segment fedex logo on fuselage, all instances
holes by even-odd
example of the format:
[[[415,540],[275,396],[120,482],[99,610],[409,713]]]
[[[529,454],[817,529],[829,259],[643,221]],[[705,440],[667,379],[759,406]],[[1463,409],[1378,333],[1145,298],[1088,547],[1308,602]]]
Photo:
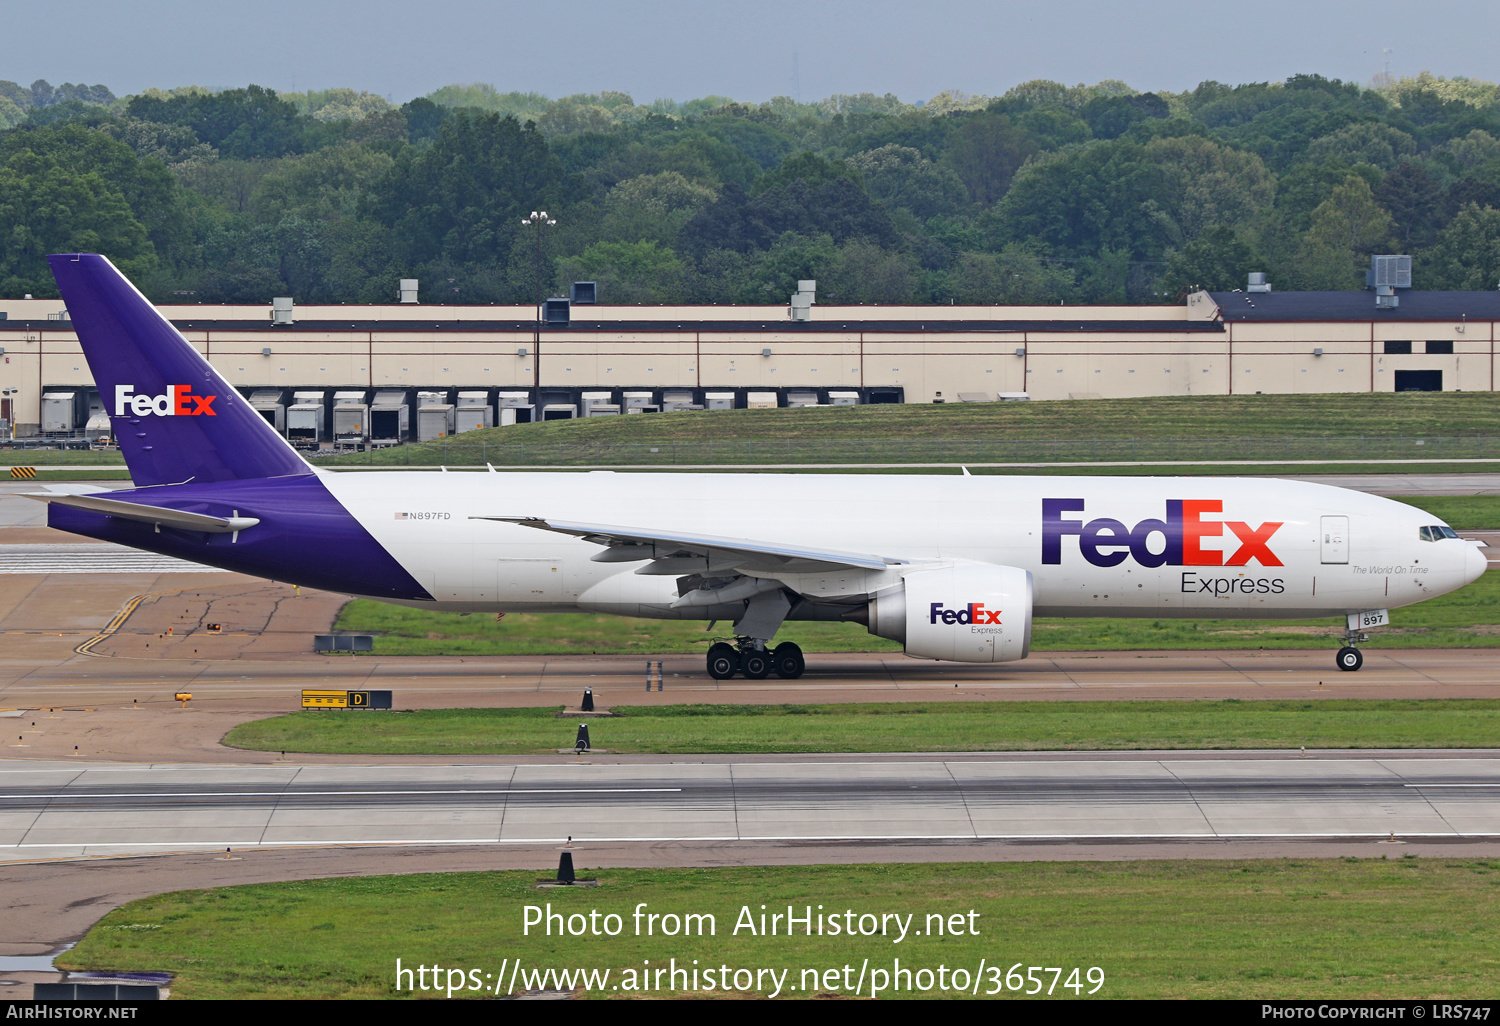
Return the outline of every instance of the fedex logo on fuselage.
[[[1002,611],[998,609],[986,610],[983,603],[970,603],[955,609],[946,608],[942,602],[935,602],[930,604],[929,623],[934,625],[940,621],[946,624],[993,624],[998,625],[1002,623],[999,617]]]
[[[1284,565],[1267,544],[1283,522],[1266,522],[1255,528],[1244,522],[1210,519],[1209,515],[1223,513],[1222,500],[1166,499],[1164,519],[1147,518],[1130,528],[1115,518],[1097,518],[1089,521],[1066,519],[1064,514],[1084,511],[1084,499],[1043,498],[1042,503],[1042,564],[1061,564],[1063,538],[1076,535],[1081,553],[1088,562],[1099,567],[1114,567],[1129,557],[1145,567],[1176,566],[1246,566],[1252,559],[1264,566]],[[1239,543],[1234,551],[1202,548],[1204,539],[1224,537],[1226,526]],[[1159,535],[1162,540],[1152,543],[1152,535]]]
[[[136,394],[134,385],[116,385],[115,390],[114,416],[120,417],[131,415],[139,417],[152,416],[216,416],[216,411],[211,407],[217,395],[193,395],[189,385],[170,385],[167,393],[156,395]]]

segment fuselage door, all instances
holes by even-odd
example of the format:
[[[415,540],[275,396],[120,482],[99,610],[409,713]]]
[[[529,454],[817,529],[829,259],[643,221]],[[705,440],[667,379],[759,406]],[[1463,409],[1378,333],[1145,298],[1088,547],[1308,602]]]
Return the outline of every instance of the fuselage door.
[[[1347,564],[1349,560],[1349,518],[1345,516],[1322,516],[1321,521],[1321,563],[1326,564]]]

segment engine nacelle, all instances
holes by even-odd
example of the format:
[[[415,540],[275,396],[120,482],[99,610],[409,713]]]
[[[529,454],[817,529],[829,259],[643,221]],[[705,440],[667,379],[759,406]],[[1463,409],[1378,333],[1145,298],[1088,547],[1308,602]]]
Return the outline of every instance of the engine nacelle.
[[[878,594],[869,603],[869,633],[904,643],[907,655],[945,660],[986,663],[1020,660],[1029,654],[1032,621],[1033,585],[1031,572],[1015,567],[978,564],[964,564],[906,574],[900,586]]]

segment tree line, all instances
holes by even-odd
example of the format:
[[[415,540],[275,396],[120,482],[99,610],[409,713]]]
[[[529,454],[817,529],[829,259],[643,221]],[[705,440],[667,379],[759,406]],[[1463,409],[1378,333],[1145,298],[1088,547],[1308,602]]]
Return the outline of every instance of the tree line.
[[[919,105],[870,94],[749,104],[718,96],[643,104],[615,91],[554,99],[479,85],[452,85],[403,104],[349,88],[283,95],[258,86],[218,91],[190,87],[117,97],[104,86],[0,83],[0,295],[56,295],[43,257],[59,250],[106,252],[156,301],[262,303],[279,294],[314,303],[394,301],[397,278],[421,278],[424,302],[524,303],[576,280],[598,281],[601,301],[617,303],[784,303],[798,279],[817,278],[823,303],[1024,303],[1177,302],[1187,290],[1242,288],[1248,271],[1266,270],[1277,289],[1359,289],[1370,253],[1413,253],[1418,289],[1493,289],[1500,285],[1500,86],[1428,75],[1361,86],[1313,75],[1233,86],[1207,81],[1188,93],[1139,92],[1118,81],[1074,86],[1028,81],[997,97],[945,93]],[[536,228],[521,220],[543,208],[557,224]]]

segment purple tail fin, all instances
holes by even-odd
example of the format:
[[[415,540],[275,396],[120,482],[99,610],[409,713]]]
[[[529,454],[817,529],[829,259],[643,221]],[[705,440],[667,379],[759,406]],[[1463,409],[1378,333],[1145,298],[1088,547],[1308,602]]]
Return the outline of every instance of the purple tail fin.
[[[48,258],[136,487],[191,482],[195,484],[311,474],[311,468],[103,255],[73,253]]]

